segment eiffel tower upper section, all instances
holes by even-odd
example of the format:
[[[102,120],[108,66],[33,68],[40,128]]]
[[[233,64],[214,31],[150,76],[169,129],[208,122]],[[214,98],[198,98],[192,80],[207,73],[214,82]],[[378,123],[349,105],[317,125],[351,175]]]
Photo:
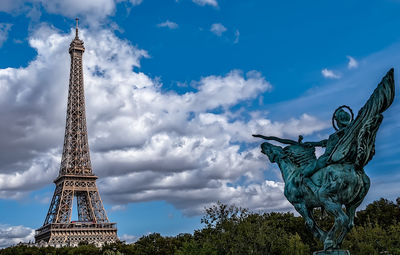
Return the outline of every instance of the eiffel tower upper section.
[[[67,108],[66,125],[61,166],[59,174],[59,177],[67,175],[89,176],[93,176],[91,166],[86,123],[85,107],[84,86],[82,61],[83,53],[85,50],[83,41],[79,39],[77,25],[75,39],[70,43],[69,51],[71,58],[71,60],[68,103]]]

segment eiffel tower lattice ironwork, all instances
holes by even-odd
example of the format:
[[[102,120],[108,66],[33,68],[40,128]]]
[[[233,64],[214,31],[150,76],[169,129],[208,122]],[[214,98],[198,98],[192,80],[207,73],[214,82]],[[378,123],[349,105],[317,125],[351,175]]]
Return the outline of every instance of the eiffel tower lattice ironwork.
[[[77,18],[76,31],[76,35],[70,45],[69,50],[71,58],[68,103],[67,108],[66,125],[61,165],[59,175],[54,182],[56,186],[54,194],[46,217],[43,226],[36,231],[35,242],[45,245],[56,246],[62,246],[66,245],[73,246],[77,245],[81,242],[93,243],[97,245],[101,245],[105,243],[111,243],[117,241],[117,232],[116,223],[110,223],[107,216],[96,185],[97,176],[93,174],[91,166],[86,123],[82,57],[85,49],[83,41],[78,38],[78,20]],[[77,202],[78,217],[78,221],[70,221],[75,197]]]

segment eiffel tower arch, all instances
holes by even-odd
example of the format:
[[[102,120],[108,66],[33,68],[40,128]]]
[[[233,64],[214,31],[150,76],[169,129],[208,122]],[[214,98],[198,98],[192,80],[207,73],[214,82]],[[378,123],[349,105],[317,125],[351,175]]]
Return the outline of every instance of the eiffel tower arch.
[[[43,245],[58,246],[75,246],[82,242],[92,243],[99,246],[105,243],[110,243],[118,241],[116,223],[110,223],[105,210],[96,185],[96,180],[98,177],[93,174],[91,166],[90,156],[86,123],[82,57],[85,49],[83,41],[78,38],[78,20],[77,18],[76,31],[76,35],[70,45],[69,50],[71,61],[68,98],[65,135],[64,140],[63,151],[59,175],[54,181],[56,186],[52,200],[46,217],[43,226],[36,230],[35,238],[35,242]],[[77,201],[78,221],[71,221],[74,199]]]

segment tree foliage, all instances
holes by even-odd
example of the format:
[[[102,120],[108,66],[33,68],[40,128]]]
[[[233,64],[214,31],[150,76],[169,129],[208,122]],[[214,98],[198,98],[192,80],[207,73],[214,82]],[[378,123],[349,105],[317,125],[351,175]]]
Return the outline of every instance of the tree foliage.
[[[201,221],[205,226],[201,229],[196,231],[192,234],[180,234],[174,237],[164,237],[157,233],[153,233],[142,237],[132,245],[124,242],[118,242],[104,245],[101,249],[92,245],[82,244],[78,247],[46,248],[29,247],[24,245],[20,245],[0,250],[0,255],[40,255],[44,254],[61,255],[76,255],[80,254],[103,255],[148,255],[208,255],[243,254],[292,254],[296,255],[309,254],[313,251],[322,250],[322,244],[312,236],[305,226],[303,219],[291,213],[275,213],[277,212],[259,214],[250,212],[246,209],[230,205],[219,203],[206,209]],[[347,236],[343,244],[343,249],[349,249],[352,255],[363,254],[400,254],[400,198],[393,202],[383,198],[368,205],[365,210],[357,212],[354,228]],[[315,214],[316,220],[321,227],[329,229],[332,223],[333,218],[316,209]]]
[[[355,221],[356,224],[365,226],[371,224],[374,226],[379,226],[387,230],[391,226],[396,224],[396,223],[400,222],[400,197],[396,199],[396,204],[393,202],[383,198],[379,200],[375,201],[368,205],[367,205],[366,209],[358,212]]]

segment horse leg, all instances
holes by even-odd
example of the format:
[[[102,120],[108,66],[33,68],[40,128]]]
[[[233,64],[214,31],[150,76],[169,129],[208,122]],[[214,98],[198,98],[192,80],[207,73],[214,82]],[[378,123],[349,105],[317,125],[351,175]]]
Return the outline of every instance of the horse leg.
[[[356,208],[361,204],[362,200],[362,199],[357,202],[358,203],[347,205],[346,206],[346,214],[348,217],[348,223],[346,227],[345,225],[337,240],[337,246],[341,246],[342,243],[347,233],[353,228],[354,224],[354,220]]]
[[[354,220],[356,208],[361,204],[368,191],[370,187],[370,181],[369,177],[365,174],[362,174],[361,177],[362,181],[362,185],[360,190],[358,193],[356,198],[348,205],[346,205],[346,210],[348,215],[350,219],[349,226],[349,231],[354,225]]]
[[[354,220],[356,208],[361,204],[362,200],[360,200],[359,203],[354,204],[350,205],[346,205],[346,214],[348,218],[348,222],[347,226],[345,225],[342,231],[338,237],[337,240],[337,246],[341,246],[342,243],[347,233],[353,228],[354,224]]]
[[[337,240],[337,244],[339,247],[342,243],[347,233],[352,229],[354,225],[354,221],[356,208],[360,205],[363,200],[362,198],[355,203],[347,205],[346,206],[346,215],[348,216],[349,220],[348,224],[344,229],[340,235]]]
[[[342,208],[342,204],[335,201],[337,198],[337,194],[340,187],[338,182],[332,178],[331,174],[324,186],[320,189],[318,194],[320,202],[323,203],[323,206],[326,211],[335,218],[333,226],[328,233],[326,238],[324,242],[324,250],[335,248],[337,247],[337,237],[341,235],[344,229],[348,227],[349,217],[345,213]]]
[[[320,228],[319,227],[315,222],[314,217],[313,219],[312,211],[306,207],[304,203],[298,203],[294,205],[295,209],[299,212],[304,219],[308,228],[311,230],[315,237],[319,239],[320,239],[323,243],[326,238],[327,233]]]
[[[349,218],[343,210],[339,198],[340,195],[343,191],[343,174],[331,171],[328,171],[324,178],[324,182],[322,186],[319,190],[317,195],[325,210],[328,213],[334,217],[334,223],[331,229],[330,229],[324,242],[324,250],[333,249],[338,248],[338,237],[341,237],[343,232],[345,228],[347,229],[349,222]]]
[[[353,227],[354,225],[354,221],[356,209],[362,202],[368,191],[370,186],[370,181],[369,177],[364,174],[362,177],[362,181],[363,183],[362,187],[358,193],[357,197],[350,203],[346,205],[346,213],[349,218],[349,223],[347,227],[347,231],[339,238],[338,237],[338,242],[339,246],[342,243],[345,236]]]
[[[346,231],[349,223],[349,218],[346,214],[342,209],[342,205],[340,203],[336,203],[332,201],[328,198],[320,201],[324,203],[324,207],[327,212],[334,216],[335,220],[334,224],[330,231],[328,233],[326,238],[324,242],[324,250],[326,250],[338,247],[338,243],[337,238],[346,235],[342,232]]]

